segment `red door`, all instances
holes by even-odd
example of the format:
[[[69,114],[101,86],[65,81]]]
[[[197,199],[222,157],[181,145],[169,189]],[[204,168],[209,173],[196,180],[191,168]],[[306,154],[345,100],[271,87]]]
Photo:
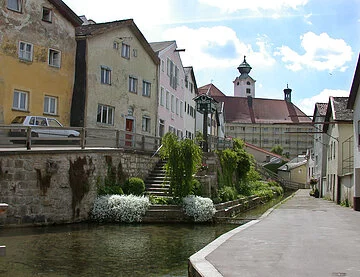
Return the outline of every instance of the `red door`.
[[[130,147],[132,146],[132,142],[133,138],[132,134],[127,133],[129,132],[133,133],[133,124],[134,120],[130,119],[126,119],[126,128],[125,141],[125,145]]]

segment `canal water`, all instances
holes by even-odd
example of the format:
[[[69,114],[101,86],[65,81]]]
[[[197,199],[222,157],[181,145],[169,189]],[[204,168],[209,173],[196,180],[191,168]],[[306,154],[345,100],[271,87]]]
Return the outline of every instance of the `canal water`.
[[[0,276],[19,277],[26,276],[65,276],[132,276],[136,277],[147,276],[187,276],[187,260],[193,254],[221,235],[239,226],[238,224],[110,224],[103,225],[92,224],[74,224],[70,225],[11,229],[5,228],[0,228],[0,245],[6,245],[6,257],[0,257]],[[249,219],[257,217],[264,212],[264,208],[260,208],[241,214],[241,219]],[[266,206],[265,210],[282,200],[278,198]]]

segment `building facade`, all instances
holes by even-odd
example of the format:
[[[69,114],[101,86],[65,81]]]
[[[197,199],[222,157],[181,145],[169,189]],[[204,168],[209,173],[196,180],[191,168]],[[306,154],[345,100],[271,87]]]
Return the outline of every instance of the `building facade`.
[[[354,161],[354,173],[353,171],[354,179],[353,177],[354,186],[353,207],[355,211],[360,211],[360,91],[360,53],[359,55],[357,64],[350,91],[347,107],[349,109],[353,109],[353,127],[354,141],[353,145]]]
[[[159,128],[157,134],[161,137],[168,132],[172,132],[180,138],[184,137],[185,133],[184,125],[185,107],[185,101],[184,97],[185,93],[185,74],[180,55],[180,52],[184,49],[178,49],[177,46],[176,41],[166,41],[164,42],[154,42],[150,43],[151,47],[158,56],[160,60],[159,79],[159,93],[158,108]]]
[[[196,116],[198,116],[196,109],[196,104],[194,99],[198,94],[198,90],[194,72],[193,67],[184,67],[185,77],[184,101],[184,122],[185,138],[195,139],[196,121]]]
[[[157,128],[158,74],[159,59],[132,19],[104,23],[84,25],[76,29],[77,48],[76,75],[71,113],[72,126],[80,126],[124,130],[141,134],[155,136]]]
[[[0,123],[9,124],[16,115],[45,115],[55,117],[65,125],[70,125],[70,110],[74,80],[76,46],[75,35],[75,27],[80,26],[83,22],[73,11],[60,0],[30,0],[26,1],[10,0],[0,0],[0,80]]]
[[[326,182],[326,157],[327,146],[329,138],[327,134],[323,132],[323,130],[327,108],[328,103],[316,103],[313,116],[314,130],[313,157],[314,155],[314,169],[313,176],[311,176],[317,180],[317,189],[318,187],[320,197],[322,197],[325,190]]]
[[[328,137],[326,156],[326,174],[327,184],[323,194],[327,197],[339,204],[343,201],[348,201],[352,203],[354,187],[353,180],[353,129],[352,125],[353,119],[353,112],[347,108],[348,97],[330,97],[325,118],[324,131]]]

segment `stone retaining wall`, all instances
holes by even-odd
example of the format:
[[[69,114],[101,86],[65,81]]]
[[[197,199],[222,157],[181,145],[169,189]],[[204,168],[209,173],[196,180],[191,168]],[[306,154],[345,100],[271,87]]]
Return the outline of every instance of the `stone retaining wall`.
[[[121,149],[112,149],[110,150],[76,150],[64,151],[58,150],[44,151],[16,151],[0,153],[0,201],[9,205],[6,215],[0,216],[0,225],[13,225],[18,226],[44,224],[81,222],[88,219],[89,212],[97,195],[97,184],[101,184],[106,176],[111,176],[120,182],[129,177],[139,177],[144,179],[156,164],[159,158],[155,157],[151,158],[151,153],[135,151],[128,151]]]

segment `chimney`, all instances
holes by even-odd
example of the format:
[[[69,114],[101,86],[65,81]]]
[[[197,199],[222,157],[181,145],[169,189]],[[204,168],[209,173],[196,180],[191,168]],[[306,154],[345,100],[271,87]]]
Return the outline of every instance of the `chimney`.
[[[284,100],[287,102],[291,103],[291,95],[292,89],[289,88],[287,83],[287,88],[286,88],[282,91],[284,91]]]

